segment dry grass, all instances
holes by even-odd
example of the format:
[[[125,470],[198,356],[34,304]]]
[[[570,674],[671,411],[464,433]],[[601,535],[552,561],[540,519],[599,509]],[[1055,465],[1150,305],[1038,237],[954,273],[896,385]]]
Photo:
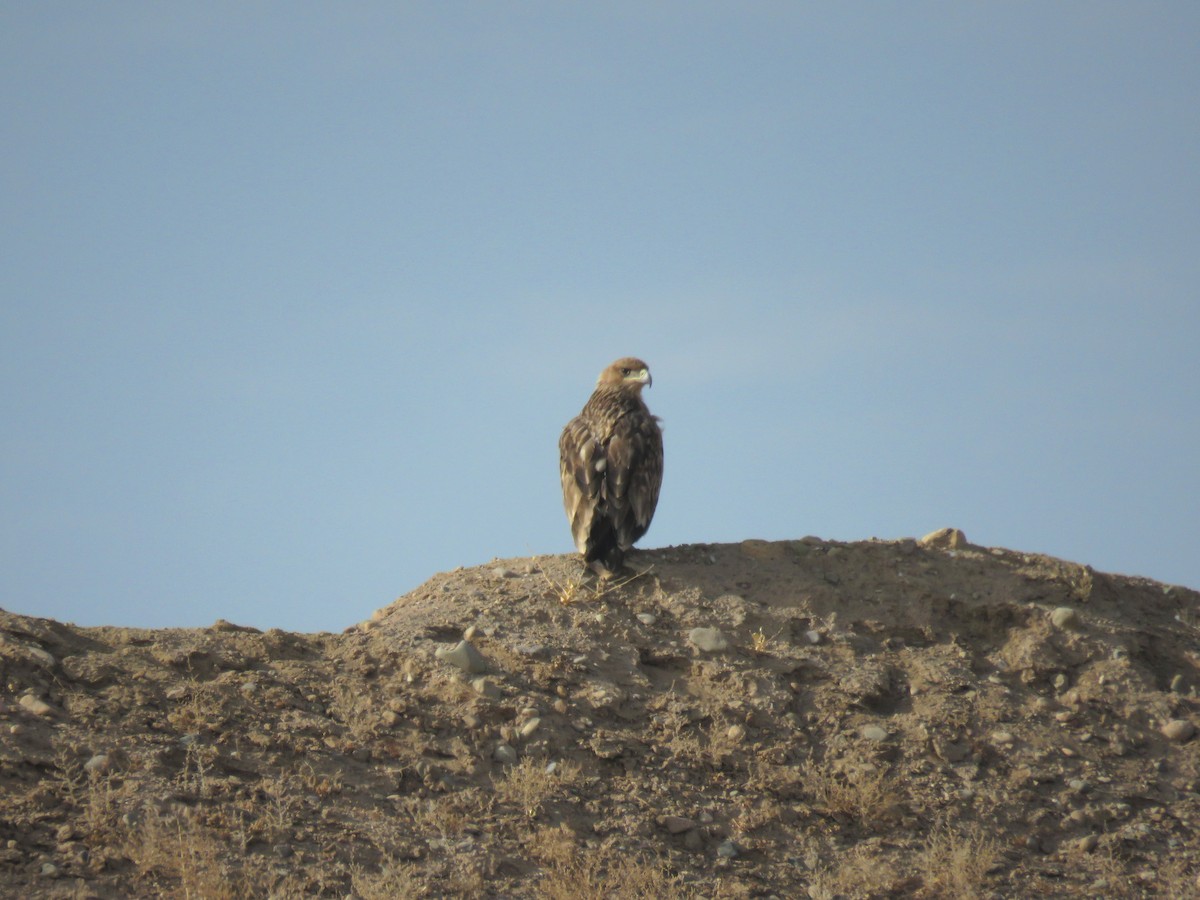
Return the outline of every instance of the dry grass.
[[[970,900],[983,896],[986,875],[1000,860],[999,847],[993,839],[984,834],[978,825],[972,824],[964,828],[954,829],[945,824],[933,829],[917,859],[918,867],[923,879],[924,891],[928,896],[958,900]]]
[[[801,767],[801,776],[804,789],[818,809],[828,815],[847,817],[867,827],[878,827],[893,820],[903,798],[886,771],[867,761],[855,762],[842,761],[838,766],[825,760],[820,762],[810,759]]]
[[[652,566],[644,570],[635,572],[622,578],[598,578],[593,581],[585,575],[569,577],[565,582],[560,582],[542,571],[542,575],[548,586],[551,593],[561,605],[568,606],[581,599],[598,600],[609,594],[619,590],[634,581],[652,572]]]
[[[141,821],[131,826],[126,834],[121,848],[123,855],[132,862],[142,879],[152,886],[157,896],[202,900],[237,900],[264,895],[267,886],[255,873],[254,867],[233,864],[240,858],[230,853],[231,848],[210,831],[188,817],[148,811]]]
[[[698,895],[683,884],[680,877],[670,873],[661,862],[641,856],[621,854],[615,851],[581,851],[572,845],[570,850],[561,849],[537,886],[536,896],[541,900],[688,900]]]
[[[847,852],[838,855],[835,864],[823,867],[817,871],[809,885],[808,896],[814,900],[834,900],[838,898],[872,897],[888,893],[894,877],[894,864],[874,852],[874,848],[868,845],[859,845]]]
[[[553,771],[549,771],[545,761],[527,757],[506,770],[500,780],[494,780],[495,795],[498,802],[517,806],[527,819],[535,819],[546,802],[553,797],[561,794],[579,781],[581,771],[578,765],[569,761],[563,761],[555,764]]]
[[[353,868],[351,874],[351,885],[354,895],[362,900],[407,900],[431,896],[417,874],[416,867],[409,863],[386,858],[375,873],[360,867]]]

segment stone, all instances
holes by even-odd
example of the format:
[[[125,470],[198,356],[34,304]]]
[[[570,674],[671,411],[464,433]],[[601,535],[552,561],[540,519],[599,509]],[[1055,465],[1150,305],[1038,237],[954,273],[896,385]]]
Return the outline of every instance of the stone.
[[[504,743],[500,743],[495,749],[493,753],[493,759],[505,765],[510,765],[517,762],[518,756],[517,752],[511,745]]]
[[[487,661],[483,656],[469,641],[463,640],[452,648],[439,648],[434,652],[437,658],[454,666],[465,672],[475,674],[486,672],[488,668]]]
[[[889,736],[888,732],[883,728],[877,725],[865,725],[860,731],[860,736],[865,740],[876,743],[881,743],[887,740]]]
[[[92,756],[84,765],[84,770],[90,773],[103,774],[109,771],[113,768],[113,762],[111,756],[105,753],[101,753]]]
[[[653,613],[640,613],[635,617],[643,624],[649,626],[655,625],[657,618]]]
[[[962,531],[956,528],[947,527],[939,529],[924,536],[917,542],[922,546],[939,549],[955,549],[964,548],[969,546],[966,536]]]
[[[491,678],[484,677],[480,677],[472,680],[471,685],[475,692],[486,699],[493,700],[498,699],[501,695],[501,691],[499,687]]]
[[[1083,624],[1078,611],[1071,607],[1062,606],[1055,609],[1051,612],[1050,617],[1052,624],[1057,628],[1065,630],[1080,630]]]
[[[697,823],[692,819],[685,817],[673,815],[662,815],[657,818],[657,823],[671,834],[680,834],[691,830],[695,828]]]
[[[690,642],[700,650],[706,652],[719,652],[725,650],[729,647],[729,641],[719,629],[713,628],[697,627],[690,630],[688,637]]]
[[[1179,743],[1185,742],[1192,738],[1195,733],[1195,727],[1189,720],[1181,719],[1173,719],[1164,724],[1161,730],[1162,734],[1170,740]]]
[[[716,853],[721,859],[732,859],[738,856],[739,850],[736,844],[731,839],[727,839],[718,846]]]
[[[44,701],[37,697],[31,694],[25,694],[19,700],[19,705],[27,711],[35,715],[46,717],[54,714],[54,708]]]
[[[540,717],[532,717],[521,726],[518,732],[521,737],[526,739],[532,736],[540,727],[541,721]]]

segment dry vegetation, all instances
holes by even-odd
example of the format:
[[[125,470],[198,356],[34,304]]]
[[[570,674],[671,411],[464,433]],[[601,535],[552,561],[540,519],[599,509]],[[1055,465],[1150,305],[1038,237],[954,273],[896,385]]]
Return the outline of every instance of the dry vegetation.
[[[222,622],[202,631],[88,628],[0,613],[0,896],[58,898],[475,897],[586,898],[1194,897],[1200,888],[1200,743],[1197,739],[1200,595],[1034,555],[976,548],[945,534],[936,540],[840,544],[817,540],[671,548],[635,555],[633,577],[598,585],[569,556],[503,561],[441,575],[342,635],[260,632]],[[487,667],[466,672],[445,652],[466,636]]]

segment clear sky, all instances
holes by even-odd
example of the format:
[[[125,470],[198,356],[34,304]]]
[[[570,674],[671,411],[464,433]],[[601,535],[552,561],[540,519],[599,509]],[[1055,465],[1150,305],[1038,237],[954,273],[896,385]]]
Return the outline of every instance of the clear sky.
[[[646,399],[665,424],[666,475],[657,516],[643,546],[800,537],[898,538],[956,525],[974,542],[1053,554],[1105,570],[1200,586],[1200,3],[988,2],[69,3],[45,1],[0,6],[0,418],[0,607],[87,625],[199,626],[221,617],[265,628],[340,630],[441,571],[501,557],[571,551],[557,476],[557,436],[610,360],[628,354],[648,360],[655,379]]]

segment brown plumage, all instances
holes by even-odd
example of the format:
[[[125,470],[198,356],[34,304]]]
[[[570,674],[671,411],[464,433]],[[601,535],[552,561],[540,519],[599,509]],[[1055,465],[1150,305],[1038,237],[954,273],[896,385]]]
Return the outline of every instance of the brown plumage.
[[[560,468],[564,505],[576,546],[588,566],[605,577],[621,569],[625,552],[646,533],[656,508],[663,474],[663,449],[661,429],[641,397],[642,389],[651,385],[650,371],[644,362],[632,357],[616,360],[600,374],[596,388],[579,415],[566,425],[559,440]]]

